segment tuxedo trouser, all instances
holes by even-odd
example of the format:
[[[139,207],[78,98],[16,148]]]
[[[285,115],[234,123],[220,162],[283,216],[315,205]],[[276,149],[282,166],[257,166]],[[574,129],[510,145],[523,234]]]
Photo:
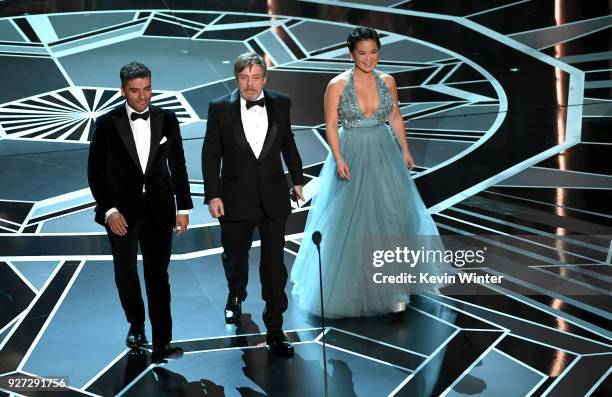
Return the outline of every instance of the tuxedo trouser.
[[[127,235],[121,236],[115,235],[107,225],[107,231],[110,241],[114,264],[115,280],[122,306],[128,322],[132,324],[143,324],[145,319],[145,311],[137,269],[137,256],[139,243],[143,259],[144,276],[148,305],[148,311],[152,329],[152,341],[155,346],[160,346],[171,342],[172,323],[170,305],[170,291],[168,269],[171,254],[172,230],[163,229],[154,219],[148,198],[143,196],[142,203],[139,207],[139,212],[135,218],[135,223],[127,225]]]
[[[282,314],[287,310],[288,301],[284,290],[287,282],[287,272],[284,262],[284,236],[287,217],[271,219],[265,213],[261,206],[255,219],[240,221],[229,221],[221,220],[221,240],[224,251],[222,257],[223,264],[230,294],[245,297],[248,280],[248,255],[252,242],[252,238],[255,227],[258,228],[261,239],[261,246],[259,272],[262,291],[262,298],[266,304],[263,317],[268,332],[281,331],[283,320]]]

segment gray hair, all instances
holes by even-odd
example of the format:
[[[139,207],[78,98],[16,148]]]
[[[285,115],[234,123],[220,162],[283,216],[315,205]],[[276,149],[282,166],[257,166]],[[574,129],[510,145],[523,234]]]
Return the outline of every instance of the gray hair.
[[[142,78],[151,77],[151,70],[147,66],[143,64],[138,62],[133,61],[121,67],[120,74],[121,84],[124,85],[130,80],[136,78]]]
[[[235,59],[234,66],[234,75],[236,76],[247,67],[250,69],[254,65],[258,65],[262,67],[264,75],[265,76],[267,72],[267,66],[265,62],[262,57],[258,54],[253,52],[247,52],[242,54],[241,54]]]

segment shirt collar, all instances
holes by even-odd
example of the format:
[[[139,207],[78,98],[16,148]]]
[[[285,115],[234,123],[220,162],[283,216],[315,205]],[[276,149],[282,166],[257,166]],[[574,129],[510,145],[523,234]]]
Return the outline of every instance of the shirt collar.
[[[246,108],[246,99],[241,96],[240,97],[240,105],[241,107]],[[264,97],[264,92],[262,89],[262,91],[258,97],[254,100],[258,100]]]
[[[131,121],[131,115],[132,113],[136,113],[140,114],[149,111],[149,107],[147,105],[147,108],[142,112],[138,112],[131,107],[126,100],[125,104],[128,117]]]

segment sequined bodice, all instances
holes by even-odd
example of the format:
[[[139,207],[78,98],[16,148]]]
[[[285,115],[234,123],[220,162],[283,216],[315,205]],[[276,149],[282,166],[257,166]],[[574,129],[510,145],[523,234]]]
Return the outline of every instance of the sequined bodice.
[[[361,110],[357,98],[354,82],[353,73],[353,69],[351,69],[345,83],[344,89],[339,101],[339,118],[341,125],[345,128],[379,125],[387,121],[389,116],[393,109],[393,99],[390,91],[383,79],[376,71],[374,73],[379,100],[379,104],[377,109],[370,117],[366,117]]]

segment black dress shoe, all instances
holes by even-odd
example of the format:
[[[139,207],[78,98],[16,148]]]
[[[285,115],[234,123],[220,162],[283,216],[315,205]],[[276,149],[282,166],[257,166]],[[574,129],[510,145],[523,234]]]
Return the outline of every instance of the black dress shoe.
[[[292,356],[294,353],[294,348],[290,340],[286,337],[282,331],[277,332],[268,333],[266,339],[269,346],[271,350],[280,355],[287,356]]]
[[[148,343],[144,330],[144,324],[139,324],[137,325],[131,324],[128,333],[126,337],[126,344],[129,348],[133,349],[137,349],[145,347]]]
[[[228,296],[226,306],[224,312],[226,324],[234,324],[239,321],[242,313],[241,308],[242,303],[246,298],[246,292],[243,294],[234,294],[230,293]]]
[[[152,352],[151,361],[154,363],[160,363],[164,362],[169,359],[178,359],[182,358],[183,354],[183,349],[179,347],[172,347],[169,343],[161,346],[154,346]]]

